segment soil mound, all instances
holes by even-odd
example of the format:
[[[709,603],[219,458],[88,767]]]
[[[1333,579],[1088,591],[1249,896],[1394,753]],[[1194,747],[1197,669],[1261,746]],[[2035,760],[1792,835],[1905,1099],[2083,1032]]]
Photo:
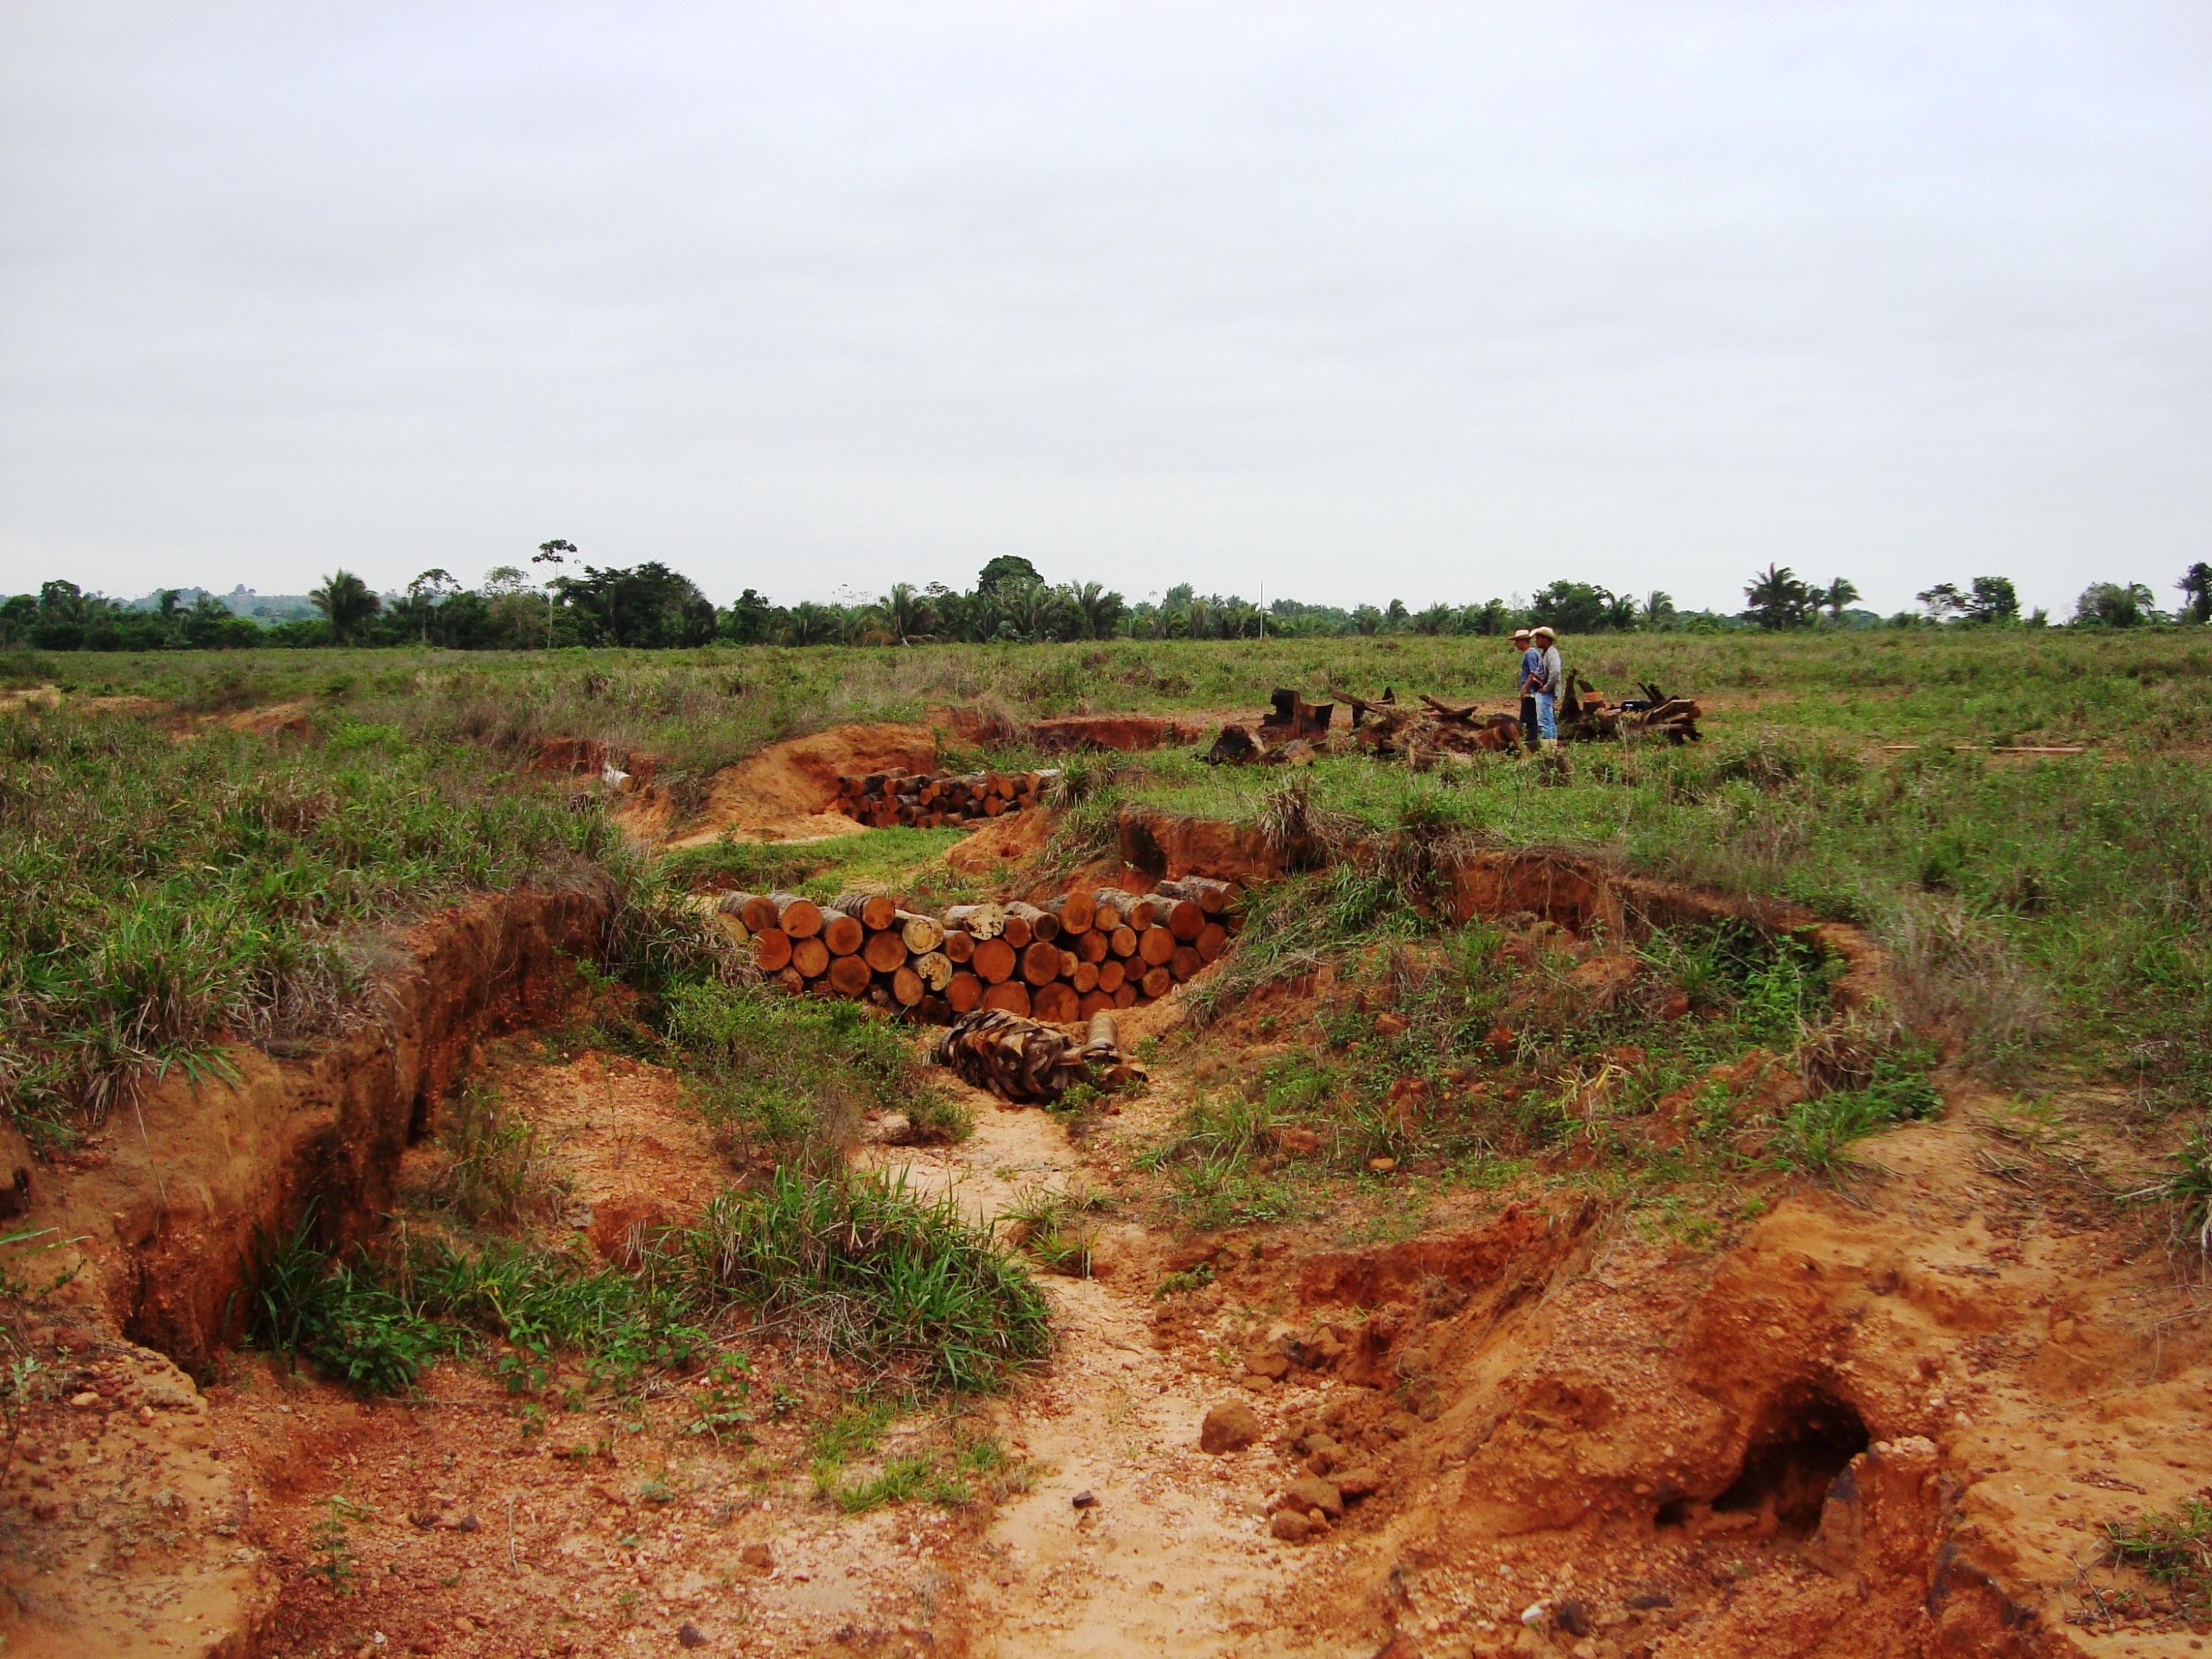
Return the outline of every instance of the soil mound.
[[[830,809],[836,798],[839,775],[899,769],[912,772],[931,772],[938,767],[935,734],[926,726],[875,723],[836,727],[775,744],[714,775],[701,816],[668,844],[678,847],[701,844],[727,836],[738,840],[800,841],[858,833],[863,826]]]
[[[973,833],[945,852],[945,862],[954,869],[970,875],[992,876],[1002,873],[1007,866],[1027,859],[1043,848],[1050,830],[1049,816],[1042,812],[1024,812],[1006,815],[986,822]]]

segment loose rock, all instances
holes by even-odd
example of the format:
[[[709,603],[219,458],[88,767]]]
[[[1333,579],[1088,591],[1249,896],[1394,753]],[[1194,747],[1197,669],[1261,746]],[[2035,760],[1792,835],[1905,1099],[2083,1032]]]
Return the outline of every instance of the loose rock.
[[[1227,1402],[1210,1408],[1202,1423],[1200,1441],[1202,1451],[1219,1455],[1241,1450],[1258,1442],[1265,1431],[1256,1413],[1241,1402]]]
[[[1342,1496],[1348,1500],[1366,1497],[1382,1489],[1386,1477],[1378,1470],[1368,1465],[1339,1470],[1330,1477]]]
[[[1278,1503],[1279,1507],[1290,1507],[1303,1511],[1318,1510],[1330,1521],[1340,1518],[1344,1512],[1344,1502],[1339,1487],[1334,1482],[1309,1474],[1292,1480]]]
[[[1273,1538],[1286,1542],[1304,1542],[1324,1529],[1305,1514],[1291,1509],[1277,1510],[1271,1519],[1269,1531]]]

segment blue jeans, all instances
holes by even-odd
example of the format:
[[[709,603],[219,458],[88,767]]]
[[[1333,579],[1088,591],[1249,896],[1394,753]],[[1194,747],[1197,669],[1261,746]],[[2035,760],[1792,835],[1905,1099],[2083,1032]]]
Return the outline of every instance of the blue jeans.
[[[1554,699],[1551,694],[1539,692],[1535,696],[1538,737],[1543,739],[1555,739],[1557,736]]]

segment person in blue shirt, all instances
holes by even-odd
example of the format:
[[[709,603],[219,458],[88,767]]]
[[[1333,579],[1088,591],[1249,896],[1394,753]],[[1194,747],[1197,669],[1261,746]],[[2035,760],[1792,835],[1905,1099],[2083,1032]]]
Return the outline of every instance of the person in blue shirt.
[[[1527,751],[1534,752],[1538,745],[1537,707],[1530,679],[1540,671],[1540,653],[1533,647],[1531,631],[1526,628],[1515,631],[1513,641],[1518,653],[1516,681],[1520,706],[1520,718],[1522,742]]]
[[[1563,688],[1563,667],[1553,630],[1547,626],[1538,626],[1531,634],[1538,665],[1529,679],[1535,698],[1539,743],[1545,747],[1556,746],[1558,740],[1555,714],[1556,700]]]

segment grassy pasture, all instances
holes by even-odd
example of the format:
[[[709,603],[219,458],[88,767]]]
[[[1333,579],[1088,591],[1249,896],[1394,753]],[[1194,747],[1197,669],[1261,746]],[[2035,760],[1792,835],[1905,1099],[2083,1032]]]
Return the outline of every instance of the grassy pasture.
[[[850,719],[913,717],[952,704],[1024,717],[1089,709],[1256,709],[1273,684],[1504,702],[1511,653],[1498,640],[1404,635],[1317,641],[525,653],[279,651],[140,656],[7,656],[0,682],[66,688],[64,713],[0,715],[0,867],[29,899],[1,919],[0,1012],[11,1058],[1,1084],[15,1112],[47,1119],[108,1102],[135,1068],[187,1060],[221,1030],[264,1036],[330,1015],[356,975],[336,941],[474,888],[496,888],[567,860],[622,860],[604,822],[536,787],[514,765],[546,736],[586,736],[665,756],[680,787],[777,738]],[[1708,698],[1710,743],[1695,750],[1574,750],[1568,781],[1510,763],[1420,774],[1346,757],[1302,772],[1314,809],[1369,833],[1463,836],[1492,845],[1567,844],[1730,890],[1780,894],[1873,927],[1904,963],[1922,1012],[1965,1023],[1993,1070],[2057,1055],[2136,1077],[2160,1102],[2212,1085],[2212,968],[2203,922],[2212,882],[2212,629],[1876,631],[1842,635],[1627,635],[1567,641],[1568,660],[1616,696],[1641,678]],[[1271,769],[1211,772],[1179,753],[1138,757],[1091,807],[1095,823],[1117,798],[1256,819],[1284,780]],[[816,863],[786,852],[705,848],[687,872],[837,885],[920,851],[868,836]],[[317,734],[305,744],[197,723],[181,743],[161,724],[276,701],[306,704]],[[1954,753],[1952,744],[2081,743],[2098,752],[2038,763]],[[94,697],[149,698],[154,713],[78,713]]]
[[[1060,645],[706,648],[693,652],[476,653],[322,650],[133,655],[11,653],[0,657],[0,689],[53,684],[94,695],[141,696],[191,711],[224,710],[301,699],[351,707],[358,719],[396,720],[419,735],[527,745],[547,735],[587,735],[666,755],[678,769],[722,765],[777,738],[844,720],[914,717],[944,703],[977,705],[1024,717],[1096,710],[1257,709],[1275,684],[1377,696],[1382,688],[1506,704],[1513,658],[1506,641],[1462,636],[1393,635],[1257,642],[1121,641]],[[1616,697],[1643,679],[1714,701],[1740,726],[1850,742],[2096,743],[2130,750],[2212,742],[2212,629],[2130,631],[1910,629],[1839,634],[1622,635],[1565,641],[1566,660]]]

